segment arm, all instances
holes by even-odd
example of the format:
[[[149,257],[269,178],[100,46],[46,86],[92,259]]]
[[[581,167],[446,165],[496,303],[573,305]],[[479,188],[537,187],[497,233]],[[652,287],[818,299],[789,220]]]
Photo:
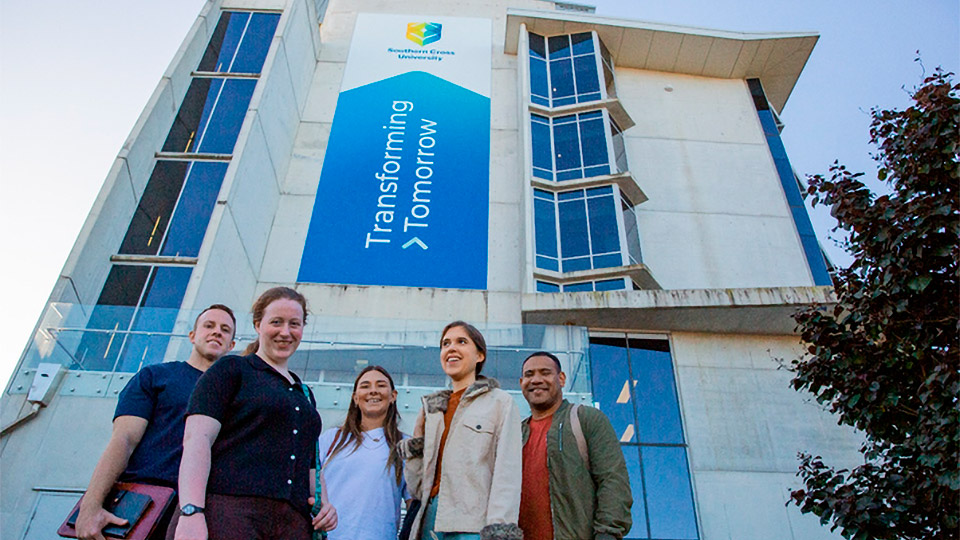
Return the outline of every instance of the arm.
[[[632,498],[628,474],[619,441],[611,424],[603,413],[591,407],[580,407],[580,418],[589,453],[592,479],[596,488],[597,505],[595,510],[593,528],[595,538],[621,538],[629,532],[632,524],[631,512]]]
[[[522,539],[522,533],[517,525],[518,521],[521,491],[522,469],[521,421],[518,409],[512,398],[504,392],[496,429],[494,468],[486,513],[487,525],[480,531],[481,539]]]
[[[221,428],[221,422],[206,415],[195,414],[187,417],[184,439],[184,448],[179,473],[179,503],[181,507],[187,504],[192,504],[202,508],[205,504],[206,488],[210,470],[211,458],[211,448]],[[176,540],[207,540],[207,529],[204,515],[199,513],[191,516],[181,516],[176,529]]]
[[[423,475],[423,464],[425,421],[425,412],[422,407],[416,421],[413,437],[401,440],[397,447],[399,453],[404,462],[404,479],[410,494],[415,498],[424,497],[421,492]]]
[[[312,522],[314,530],[330,531],[335,529],[338,524],[338,516],[334,507],[329,501],[324,475],[321,470],[320,478],[321,488],[321,508],[319,513],[313,518]],[[315,485],[316,481],[315,469],[310,469],[310,491],[316,493]],[[315,497],[310,497],[308,501],[311,506],[314,504]]]
[[[77,537],[82,540],[104,540],[101,529],[111,524],[123,525],[126,521],[105,510],[102,505],[108,493],[120,475],[126,468],[130,457],[142,438],[148,424],[147,419],[129,415],[122,415],[114,419],[112,435],[103,453],[94,470],[90,483],[81,503],[76,525]]]

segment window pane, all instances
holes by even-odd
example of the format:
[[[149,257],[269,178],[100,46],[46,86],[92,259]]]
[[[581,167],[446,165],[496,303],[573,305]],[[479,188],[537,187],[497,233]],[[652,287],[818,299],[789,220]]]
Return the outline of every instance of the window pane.
[[[591,269],[590,257],[579,257],[577,258],[564,258],[562,270],[564,272],[571,272]]]
[[[634,386],[638,418],[638,443],[654,443],[683,444],[684,440],[681,425],[677,394],[675,389],[673,367],[668,342],[664,340],[648,340],[630,339],[630,363],[634,379],[638,383]]]
[[[531,57],[542,59],[546,59],[545,40],[543,36],[531,33],[529,36],[529,48]]]
[[[595,284],[595,288],[597,291],[601,291],[622,290],[626,289],[625,279],[621,278],[617,278],[619,279],[597,281]]]
[[[565,35],[559,36],[549,37],[550,60],[562,57],[567,57],[571,56],[570,49],[569,37]]]
[[[560,292],[560,288],[557,284],[541,281],[537,281],[536,286],[537,292],[546,293],[553,293]]]
[[[585,205],[583,200],[559,202],[559,217],[562,258],[566,258],[589,255],[588,236]]]
[[[562,98],[574,95],[573,71],[571,59],[565,58],[566,59],[550,60],[550,79],[552,87],[552,99]],[[555,106],[560,104],[555,102]]]
[[[205,114],[199,125],[198,134],[199,139],[197,144],[198,152],[228,154],[232,152],[256,84],[256,80],[248,79],[226,79],[215,96],[213,92],[215,86],[211,86],[211,92],[207,95],[208,104],[212,103],[212,107],[206,107],[205,112],[209,111],[209,116]],[[205,122],[207,116],[209,121]]]
[[[279,18],[279,14],[271,13],[255,13],[250,20],[242,39],[237,54],[229,71],[235,73],[260,73],[274,35]]]
[[[218,79],[197,78],[193,79],[162,149],[165,152],[180,152],[231,153],[256,83],[254,79]]]
[[[537,268],[542,269],[555,271],[559,271],[559,263],[557,259],[552,259],[547,257],[541,256],[536,256],[536,264]]]
[[[536,253],[539,255],[544,255],[556,258],[557,256],[556,234],[557,230],[555,208],[555,203],[537,198],[534,199]]]
[[[584,32],[571,35],[571,40],[573,44],[573,55],[579,55],[594,53],[593,37],[591,32]]]
[[[198,68],[201,71],[210,71],[240,73],[259,73],[267,53],[279,19],[279,14],[269,13],[257,13],[223,12]]]
[[[549,86],[547,72],[547,66],[545,61],[534,58],[530,58],[531,94],[535,96],[549,97]]]
[[[646,491],[646,502],[649,513],[651,537],[684,540],[694,540],[698,537],[685,447],[649,447],[643,446],[641,450],[643,470],[650,473],[644,475]]]
[[[165,241],[161,255],[168,256],[196,257],[207,228],[228,164],[223,162],[194,162],[190,168],[185,187],[177,205],[175,214]]]
[[[228,71],[238,45],[243,35],[243,31],[250,17],[250,13],[223,12],[199,66],[199,71]]]
[[[576,283],[563,286],[564,292],[579,292],[592,291],[594,290],[592,282],[584,282],[582,283]]]
[[[581,165],[580,154],[580,145],[577,124],[554,125],[554,151],[556,159],[556,170],[561,171],[575,168],[579,169]]]
[[[608,163],[606,132],[604,128],[604,123],[602,117],[580,122],[580,132],[582,137],[583,161],[585,166],[604,164]]]
[[[192,267],[156,267],[145,292],[144,299],[131,329],[138,332],[157,332],[165,335],[173,330],[180,305],[192,272]],[[122,358],[115,371],[128,372],[137,372],[142,366],[162,362],[170,336],[164,335],[131,334],[125,343]]]
[[[150,266],[114,265],[111,269],[99,298],[86,325],[87,330],[84,334],[75,355],[76,367],[85,370],[108,371],[112,370],[127,331],[150,271]]]
[[[598,408],[603,411],[611,422],[621,442],[635,442],[636,423],[631,396],[635,387],[631,385],[625,340],[621,338],[606,338],[590,337],[590,350],[589,348],[594,399]],[[639,491],[634,493],[635,500],[639,495]]]
[[[621,253],[617,253],[597,256],[593,256],[593,268],[609,268],[623,265]]]
[[[631,445],[621,445],[628,472],[633,503],[631,508],[632,526],[625,539],[649,539],[647,528],[642,477],[642,469],[640,463],[639,447]]]
[[[600,88],[596,65],[596,58],[592,55],[574,58],[574,69],[575,71],[577,94],[582,95],[593,92],[599,92]]]
[[[634,209],[626,205],[626,203],[622,203],[626,241],[627,243],[627,248],[631,264],[638,264],[642,262],[641,250],[639,240],[639,233],[636,215]]]
[[[158,252],[184,181],[189,164],[188,162],[158,161],[144,190],[119,250],[120,254],[156,255]]]
[[[598,253],[619,252],[620,248],[619,232],[617,224],[616,208],[612,194],[606,196],[587,199],[592,247],[592,253]]]
[[[533,166],[536,168],[552,171],[553,167],[552,154],[550,136],[550,126],[536,121],[531,121],[531,132],[532,152]]]

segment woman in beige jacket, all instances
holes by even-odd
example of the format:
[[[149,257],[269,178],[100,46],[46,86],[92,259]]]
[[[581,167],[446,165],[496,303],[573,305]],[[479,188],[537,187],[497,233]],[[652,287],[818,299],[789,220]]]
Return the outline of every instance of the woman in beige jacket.
[[[441,339],[441,365],[452,384],[452,390],[444,390],[425,396],[412,438],[401,442],[398,448],[405,461],[404,474],[411,493],[423,502],[413,524],[411,538],[426,540],[522,540],[522,532],[517,525],[519,511],[522,461],[520,420],[518,408],[509,394],[500,389],[496,380],[480,376],[486,357],[486,343],[476,327],[462,321],[455,321],[444,328]]]

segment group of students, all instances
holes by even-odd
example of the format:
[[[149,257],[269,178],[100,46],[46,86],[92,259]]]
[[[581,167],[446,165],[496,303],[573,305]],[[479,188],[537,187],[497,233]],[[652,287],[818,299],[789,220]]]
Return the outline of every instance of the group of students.
[[[223,356],[233,348],[236,321],[229,307],[217,303],[202,311],[189,335],[193,348],[187,361],[145,366],[122,391],[115,414],[113,432],[80,505],[76,530],[80,539],[102,540],[102,528],[123,521],[103,509],[103,501],[116,479],[176,487],[179,497],[168,525],[155,533],[154,539],[179,540],[309,540],[322,530],[330,539],[385,540],[398,538],[401,504],[407,504],[410,540],[566,539],[621,538],[630,530],[632,500],[623,456],[611,424],[597,408],[573,406],[561,397],[565,378],[558,358],[547,352],[533,353],[520,367],[520,387],[531,408],[531,417],[521,421],[517,405],[495,380],[481,375],[487,356],[486,340],[474,326],[458,320],[441,331],[440,361],[451,387],[425,396],[411,437],[400,433],[395,384],[385,368],[370,365],[357,376],[344,425],[323,432],[313,393],[287,366],[301,340],[308,313],[305,297],[291,288],[276,287],[263,292],[251,309],[258,338],[239,356]]]

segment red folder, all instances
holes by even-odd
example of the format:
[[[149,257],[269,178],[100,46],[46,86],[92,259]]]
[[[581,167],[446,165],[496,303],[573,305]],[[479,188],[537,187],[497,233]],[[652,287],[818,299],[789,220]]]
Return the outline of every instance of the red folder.
[[[119,482],[114,485],[114,489],[128,491],[149,496],[152,501],[134,525],[125,535],[119,537],[127,540],[146,540],[154,531],[164,516],[175,497],[175,490],[171,488],[144,484]],[[83,499],[81,498],[56,532],[61,536],[68,538],[77,538],[76,531],[70,519],[75,516]]]

